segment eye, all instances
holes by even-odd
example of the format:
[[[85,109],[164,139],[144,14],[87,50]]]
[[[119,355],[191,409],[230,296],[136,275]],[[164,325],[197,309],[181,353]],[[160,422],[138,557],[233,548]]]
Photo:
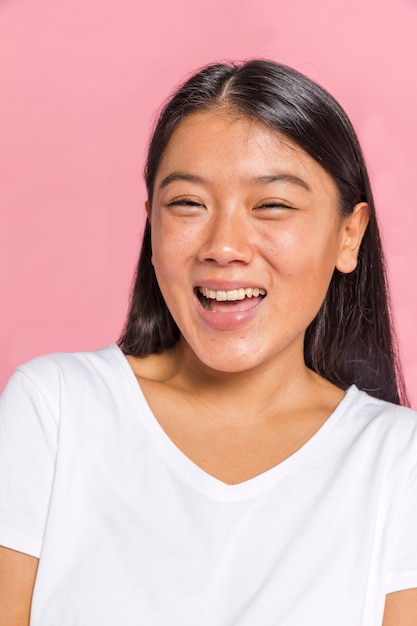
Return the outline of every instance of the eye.
[[[255,206],[253,210],[257,212],[261,211],[265,211],[267,213],[279,213],[290,210],[295,210],[295,207],[282,201],[276,200],[265,200]]]
[[[202,206],[202,204],[194,200],[187,198],[183,198],[179,199],[176,199],[168,203],[168,206]]]
[[[177,198],[167,202],[166,206],[171,209],[175,212],[181,214],[188,215],[205,210],[205,205],[199,200],[195,198],[185,197]]]

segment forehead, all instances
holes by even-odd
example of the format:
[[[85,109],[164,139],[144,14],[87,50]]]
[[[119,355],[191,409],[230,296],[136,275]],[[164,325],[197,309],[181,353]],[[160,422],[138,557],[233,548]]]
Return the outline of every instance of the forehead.
[[[232,110],[227,110],[220,108],[190,114],[177,126],[171,137],[163,154],[157,171],[156,182],[177,171],[231,184],[233,180],[242,182],[257,177],[267,176],[277,171],[296,176],[306,181],[307,186],[321,185],[335,191],[335,184],[325,170],[297,144],[280,131],[272,128],[261,122]]]
[[[177,125],[170,138],[165,149],[164,157],[166,152],[172,152],[178,149],[182,152],[185,145],[189,149],[193,147],[200,148],[235,147],[237,143],[241,149],[247,148],[269,150],[276,148],[300,153],[304,151],[293,141],[284,135],[280,130],[272,128],[258,120],[233,109],[219,106],[208,110],[195,112],[186,117]]]

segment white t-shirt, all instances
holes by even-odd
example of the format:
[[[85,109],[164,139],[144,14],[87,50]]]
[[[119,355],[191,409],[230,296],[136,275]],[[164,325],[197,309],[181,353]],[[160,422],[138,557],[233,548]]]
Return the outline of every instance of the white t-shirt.
[[[373,399],[353,386],[322,428],[297,452],[277,466],[239,485],[227,485],[204,472],[183,454],[164,433],[148,407],[128,362],[115,344],[97,352],[54,355],[37,359],[17,369],[2,396],[0,419],[0,544],[39,557],[40,562],[32,606],[31,626],[381,626],[385,593],[417,586],[417,413]]]

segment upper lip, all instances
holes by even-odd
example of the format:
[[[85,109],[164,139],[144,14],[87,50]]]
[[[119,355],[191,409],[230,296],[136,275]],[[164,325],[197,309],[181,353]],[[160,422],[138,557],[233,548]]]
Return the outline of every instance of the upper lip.
[[[208,280],[202,280],[194,284],[194,289],[201,287],[217,291],[230,291],[242,288],[245,289],[250,288],[255,289],[253,288],[263,289],[267,291],[265,287],[249,280],[247,281],[226,281],[212,280],[206,279]]]

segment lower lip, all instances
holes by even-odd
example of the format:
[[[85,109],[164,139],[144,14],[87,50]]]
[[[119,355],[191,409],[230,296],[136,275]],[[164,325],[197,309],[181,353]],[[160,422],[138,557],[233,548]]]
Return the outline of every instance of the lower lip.
[[[197,308],[199,316],[207,326],[216,330],[220,330],[227,331],[240,329],[250,322],[257,314],[264,298],[254,298],[253,306],[251,308],[241,311],[232,309],[233,305],[231,305],[231,310],[224,312],[218,312],[206,310],[196,296]]]

